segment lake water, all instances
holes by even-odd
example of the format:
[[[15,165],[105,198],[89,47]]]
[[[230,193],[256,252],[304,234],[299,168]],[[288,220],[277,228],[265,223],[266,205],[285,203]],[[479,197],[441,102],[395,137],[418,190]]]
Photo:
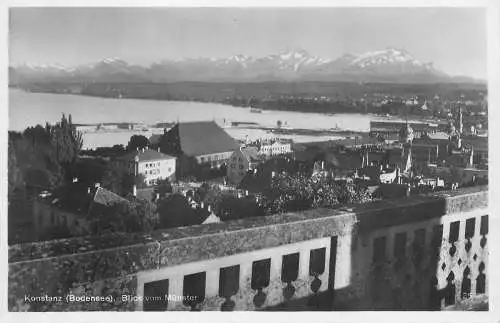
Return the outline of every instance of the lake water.
[[[40,93],[30,93],[14,89],[9,89],[9,129],[18,131],[37,124],[54,123],[60,120],[62,114],[71,114],[74,123],[128,122],[151,124],[159,122],[190,121],[207,121],[214,120],[222,126],[225,120],[255,122],[264,127],[274,127],[279,119],[289,127],[307,129],[330,129],[336,127],[346,130],[361,131],[369,131],[369,120],[378,118],[369,115],[353,114],[339,114],[331,115],[316,113],[306,113],[279,111],[263,111],[263,113],[251,113],[248,109],[213,103],[203,103],[168,101],[139,100],[133,99],[122,100],[72,95]],[[132,134],[141,133],[149,137],[152,132],[124,131],[123,132],[99,134],[93,133],[84,134],[84,147],[110,146],[114,144],[126,144]],[[271,135],[260,129],[225,128],[227,132],[235,138],[242,139],[246,137],[254,138]],[[280,136],[293,139],[298,142],[332,140],[334,136],[289,136]]]

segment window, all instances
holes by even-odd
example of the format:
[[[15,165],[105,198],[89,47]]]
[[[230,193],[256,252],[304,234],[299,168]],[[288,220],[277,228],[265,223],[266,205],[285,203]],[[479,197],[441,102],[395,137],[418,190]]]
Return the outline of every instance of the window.
[[[184,276],[183,293],[184,298],[183,304],[194,308],[197,304],[203,302],[205,296],[206,274],[205,272],[200,272],[190,275]]]
[[[382,262],[385,260],[386,256],[386,238],[384,235],[383,237],[379,237],[374,239],[373,244],[373,262]]]
[[[467,239],[469,239],[473,237],[474,236],[475,226],[475,218],[471,218],[466,220],[465,237]]]
[[[271,258],[253,262],[252,267],[251,287],[254,291],[268,286],[270,278],[270,272]]]
[[[235,266],[227,267],[220,269],[219,287],[219,296],[227,298],[237,293],[239,286],[239,279],[240,265]]]
[[[401,232],[403,233],[398,233],[395,235],[394,252],[394,256],[397,258],[402,258],[405,256],[406,250],[406,242],[407,236],[406,232]]]
[[[318,276],[322,274],[324,272],[325,268],[325,260],[326,248],[320,248],[318,249],[314,249],[310,251],[309,272],[311,276]]]
[[[299,260],[299,253],[293,253],[295,254],[290,254],[283,256],[282,263],[281,280],[284,282],[288,283],[294,281],[298,278]]]
[[[168,299],[169,279],[151,282],[144,284],[144,292],[143,311],[159,311],[166,310],[168,306]]]
[[[458,240],[459,236],[460,221],[455,221],[450,224],[449,238],[449,242],[452,243],[456,242]]]
[[[480,235],[484,235],[488,234],[488,215],[485,215],[481,217]]]

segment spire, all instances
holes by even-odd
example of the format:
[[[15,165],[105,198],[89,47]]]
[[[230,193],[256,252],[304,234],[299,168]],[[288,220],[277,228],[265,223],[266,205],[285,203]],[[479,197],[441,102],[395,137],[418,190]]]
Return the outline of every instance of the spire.
[[[408,105],[406,105],[405,116],[405,123],[407,129],[408,126]]]

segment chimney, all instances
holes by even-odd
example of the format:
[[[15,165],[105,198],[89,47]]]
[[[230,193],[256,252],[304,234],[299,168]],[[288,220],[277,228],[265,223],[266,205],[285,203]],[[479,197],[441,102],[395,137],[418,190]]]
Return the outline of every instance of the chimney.
[[[209,210],[207,211],[211,213],[211,207],[209,204],[207,209]]]
[[[95,183],[95,187],[98,188],[100,187],[100,183]]]
[[[203,208],[204,210],[204,202],[202,201],[200,205],[202,210]]]
[[[136,151],[138,152],[139,151],[139,147],[136,147]]]
[[[272,170],[271,177],[274,178],[276,174],[274,170],[273,172]]]
[[[134,197],[138,196],[137,195],[137,187],[134,183],[133,188],[133,192],[132,192]]]
[[[245,192],[246,197],[247,196],[249,196],[249,192],[247,189]]]
[[[145,152],[145,148],[143,146],[142,150],[143,154]]]
[[[88,192],[86,193],[90,194],[91,192],[91,187],[88,187]]]
[[[157,151],[160,152],[160,147],[159,148],[158,146]]]
[[[156,193],[156,199],[157,201],[161,198],[160,197],[159,193]]]

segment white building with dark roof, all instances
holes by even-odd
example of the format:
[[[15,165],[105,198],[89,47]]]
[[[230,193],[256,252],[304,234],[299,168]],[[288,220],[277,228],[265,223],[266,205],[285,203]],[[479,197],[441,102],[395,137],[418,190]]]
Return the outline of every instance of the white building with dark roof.
[[[166,179],[172,179],[175,177],[176,165],[176,157],[171,156],[152,149],[143,149],[127,154],[124,159],[129,174],[136,176],[140,174],[144,175],[145,185],[155,185],[159,180]]]

